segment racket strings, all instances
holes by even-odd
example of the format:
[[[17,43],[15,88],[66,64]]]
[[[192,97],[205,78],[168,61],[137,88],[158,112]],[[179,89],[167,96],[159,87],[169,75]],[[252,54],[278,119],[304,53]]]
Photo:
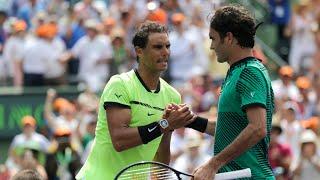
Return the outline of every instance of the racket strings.
[[[146,180],[174,180],[178,179],[177,175],[171,170],[167,168],[158,166],[152,166],[148,165],[150,166],[136,166],[128,169],[117,179],[122,180]]]

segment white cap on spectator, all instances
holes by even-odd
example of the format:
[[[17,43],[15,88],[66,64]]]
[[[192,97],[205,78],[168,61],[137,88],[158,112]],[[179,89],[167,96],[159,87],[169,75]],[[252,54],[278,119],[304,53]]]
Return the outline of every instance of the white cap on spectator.
[[[84,27],[89,29],[93,29],[97,30],[99,23],[99,22],[94,19],[89,19],[85,21],[84,26]]]
[[[317,144],[317,136],[312,130],[308,129],[304,131],[301,135],[300,141],[301,145],[303,143],[313,143]]]

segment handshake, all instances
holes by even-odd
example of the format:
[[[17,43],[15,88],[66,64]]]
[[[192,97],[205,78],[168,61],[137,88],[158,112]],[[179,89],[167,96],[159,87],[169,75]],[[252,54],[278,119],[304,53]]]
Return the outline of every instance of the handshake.
[[[197,116],[191,111],[190,107],[189,107],[185,104],[170,104],[165,108],[164,113],[162,118],[164,119],[166,119],[159,122],[161,127],[162,127],[162,132],[167,132],[172,131],[175,129],[177,129],[185,126],[193,122]],[[164,124],[161,123],[164,121]]]

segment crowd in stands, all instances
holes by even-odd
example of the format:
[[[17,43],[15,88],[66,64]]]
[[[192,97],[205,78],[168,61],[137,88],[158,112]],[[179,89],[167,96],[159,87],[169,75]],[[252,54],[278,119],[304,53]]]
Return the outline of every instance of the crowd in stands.
[[[21,118],[22,132],[14,137],[10,146],[6,162],[0,166],[0,179],[8,179],[24,169],[33,169],[45,179],[72,179],[85,161],[94,138],[99,98],[99,93],[112,75],[124,72],[136,67],[136,57],[131,42],[133,32],[140,23],[146,20],[156,21],[168,25],[170,33],[171,52],[169,70],[162,76],[181,93],[183,102],[189,104],[194,112],[215,121],[220,88],[229,65],[217,63],[214,53],[208,49],[210,45],[208,15],[212,14],[214,8],[224,4],[225,0],[85,0],[81,1],[63,0],[9,0],[0,2],[0,86],[26,87],[31,86],[50,86],[54,87],[81,83],[86,85],[86,90],[75,99],[62,98],[53,88],[48,89],[44,106],[44,119],[35,119],[31,114]],[[276,102],[272,128],[269,157],[271,165],[278,179],[320,179],[320,55],[320,0],[258,0],[270,9],[269,23],[277,27],[277,52],[288,64],[279,68],[277,78],[272,83]],[[171,146],[171,166],[184,172],[190,173],[213,154],[213,138],[189,129],[182,128],[174,131]],[[255,56],[267,64],[268,60],[257,43],[254,49]],[[45,127],[36,126],[39,121],[45,121]]]

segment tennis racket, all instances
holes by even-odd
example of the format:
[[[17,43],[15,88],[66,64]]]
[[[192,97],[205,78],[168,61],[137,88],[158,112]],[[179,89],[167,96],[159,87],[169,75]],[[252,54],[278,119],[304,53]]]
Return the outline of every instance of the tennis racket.
[[[194,176],[193,175],[181,172],[165,164],[157,162],[149,161],[141,161],[143,162],[134,163],[123,169],[116,175],[115,180],[174,180],[189,179]],[[247,169],[223,173],[219,173],[215,175],[215,179],[218,180],[226,180],[231,179],[251,177],[251,171],[248,167]]]

